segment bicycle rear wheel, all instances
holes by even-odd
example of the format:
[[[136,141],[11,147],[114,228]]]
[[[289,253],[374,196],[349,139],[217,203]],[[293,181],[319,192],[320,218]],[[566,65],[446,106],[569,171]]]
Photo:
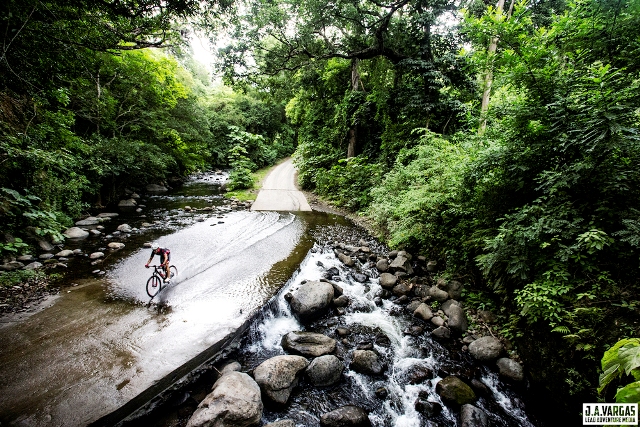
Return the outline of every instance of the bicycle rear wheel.
[[[170,268],[170,278],[173,279],[178,273],[177,268],[173,265],[171,265]]]
[[[147,294],[152,298],[161,290],[162,282],[162,280],[155,274],[148,279],[146,287]]]

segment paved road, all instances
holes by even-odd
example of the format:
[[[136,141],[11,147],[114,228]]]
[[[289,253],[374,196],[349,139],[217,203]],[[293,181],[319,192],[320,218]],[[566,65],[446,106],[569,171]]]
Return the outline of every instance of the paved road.
[[[295,168],[290,158],[276,167],[266,178],[256,200],[251,209],[255,211],[312,211],[303,193],[298,190],[295,183]]]

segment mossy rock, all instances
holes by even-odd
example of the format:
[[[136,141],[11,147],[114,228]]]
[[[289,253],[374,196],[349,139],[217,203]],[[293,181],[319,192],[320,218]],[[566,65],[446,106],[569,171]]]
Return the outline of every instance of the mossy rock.
[[[458,407],[465,404],[470,404],[476,401],[477,397],[471,387],[455,376],[448,376],[436,384],[436,391],[443,401],[443,402],[449,406],[453,406]]]

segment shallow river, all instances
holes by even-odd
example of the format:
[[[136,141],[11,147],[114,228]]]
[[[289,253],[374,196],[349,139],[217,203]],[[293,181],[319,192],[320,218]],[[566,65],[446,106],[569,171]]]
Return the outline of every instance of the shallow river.
[[[120,212],[120,216],[106,223],[102,235],[78,242],[66,242],[65,249],[81,248],[86,254],[102,249],[106,255],[102,264],[92,265],[86,255],[70,259],[64,287],[60,295],[35,308],[33,313],[24,313],[18,318],[4,319],[0,325],[0,423],[6,425],[43,426],[81,426],[92,422],[116,409],[169,373],[215,343],[241,324],[267,301],[291,276],[312,244],[305,231],[319,223],[345,222],[342,218],[323,214],[294,215],[289,213],[232,211],[185,213],[184,207],[200,208],[223,205],[218,185],[208,176],[195,179],[181,188],[164,195],[144,197],[138,202],[144,206],[141,212]],[[171,249],[171,263],[178,267],[179,275],[149,304],[144,284],[152,272],[143,267],[151,252],[142,243],[152,241]],[[132,234],[114,233],[116,225],[126,223],[137,229]],[[105,250],[106,244],[113,241],[125,242],[125,249],[113,252]],[[91,273],[98,269],[107,273],[102,275]]]
[[[142,197],[142,212],[125,211],[106,224],[101,236],[65,245],[65,249],[81,248],[85,255],[71,259],[61,294],[18,318],[5,319],[0,325],[0,424],[27,426],[83,426],[103,419],[143,392],[164,382],[177,368],[191,365],[196,358],[250,319],[258,315],[233,356],[248,371],[267,358],[284,352],[279,344],[282,334],[301,328],[289,311],[283,294],[299,286],[303,280],[318,280],[330,266],[341,271],[336,278],[352,302],[344,315],[319,322],[312,329],[331,336],[339,325],[355,331],[350,345],[339,346],[337,354],[345,362],[353,345],[384,335],[386,344],[374,346],[389,364],[386,378],[371,378],[346,370],[339,386],[319,391],[302,383],[286,409],[266,410],[262,422],[291,417],[298,426],[318,426],[319,415],[343,404],[357,404],[367,409],[374,426],[418,427],[424,425],[457,425],[456,413],[443,406],[443,411],[429,422],[416,411],[413,404],[419,394],[439,403],[434,386],[441,375],[472,369],[491,392],[477,403],[497,426],[532,426],[519,395],[498,380],[496,374],[452,353],[427,335],[416,337],[404,333],[416,319],[398,313],[397,305],[387,299],[380,306],[373,302],[380,290],[375,269],[360,267],[370,277],[365,284],[353,280],[353,274],[336,259],[331,245],[337,239],[362,237],[344,217],[316,212],[294,214],[273,212],[232,211],[223,205],[215,175],[203,175],[164,195]],[[171,263],[177,266],[180,274],[150,303],[144,287],[151,272],[143,267],[151,252],[143,243],[154,242],[171,249]],[[204,383],[199,396],[192,390],[184,393],[174,415],[144,416],[125,425],[183,425],[212,384]],[[421,365],[436,373],[433,379],[422,384],[407,384],[407,374]],[[102,249],[107,254],[101,264],[92,265],[86,254]],[[126,248],[113,252],[103,249],[111,240],[124,242]],[[135,228],[131,234],[114,233],[116,226],[125,222]],[[382,400],[374,393],[382,384],[390,395]],[[198,209],[214,206],[214,211],[185,212],[184,206]]]

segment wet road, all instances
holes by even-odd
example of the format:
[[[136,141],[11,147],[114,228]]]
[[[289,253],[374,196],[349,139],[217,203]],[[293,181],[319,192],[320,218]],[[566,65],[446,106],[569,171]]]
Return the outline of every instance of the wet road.
[[[148,298],[144,286],[152,271],[143,267],[149,256],[149,249],[136,250],[109,268],[103,279],[85,278],[75,281],[77,286],[65,288],[57,299],[26,319],[16,323],[1,323],[0,330],[0,422],[4,425],[47,426],[76,426],[85,425],[115,410],[177,367],[185,363],[239,326],[286,282],[311,245],[305,235],[311,217],[301,217],[288,213],[239,211],[227,214],[222,221],[216,214],[154,241],[172,249],[172,263],[179,267],[178,277],[153,300],[158,303],[147,307]]]
[[[90,238],[82,242],[67,242],[65,249],[82,248],[86,254],[102,249],[110,241],[125,241],[126,247],[120,251],[107,253],[104,263],[97,266],[107,271],[105,276],[96,276],[91,273],[95,268],[86,256],[69,260],[70,270],[60,295],[36,308],[35,312],[16,321],[10,318],[0,319],[0,425],[25,426],[84,426],[112,412],[232,332],[265,303],[294,273],[313,244],[309,231],[317,225],[343,223],[344,218],[311,212],[304,213],[235,211],[186,212],[185,205],[199,208],[220,206],[219,179],[212,175],[163,195],[143,197],[139,202],[144,208],[141,213],[121,211],[121,216],[105,226],[102,236]],[[150,304],[144,286],[152,270],[143,268],[151,252],[141,244],[151,240],[171,249],[171,263],[178,267],[179,275]],[[127,236],[118,235],[114,228],[124,222],[140,229]]]
[[[298,190],[295,182],[296,174],[296,170],[291,159],[287,160],[276,166],[266,178],[256,200],[253,204],[251,210],[258,211],[310,211],[312,210],[302,192]]]

